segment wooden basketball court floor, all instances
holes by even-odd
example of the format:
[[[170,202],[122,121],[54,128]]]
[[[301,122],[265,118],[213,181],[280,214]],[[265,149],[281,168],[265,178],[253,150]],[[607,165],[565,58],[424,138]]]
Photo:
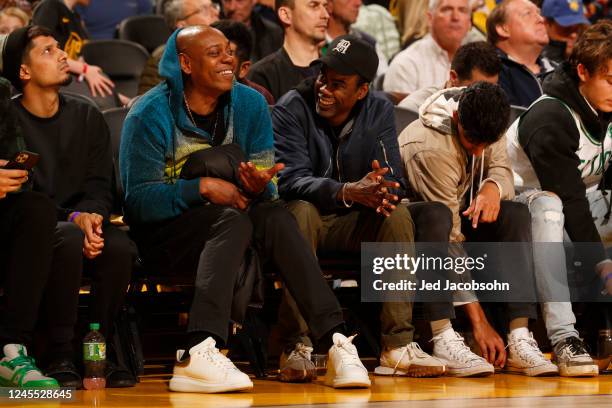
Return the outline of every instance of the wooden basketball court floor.
[[[322,384],[321,380],[308,384],[289,384],[277,382],[273,379],[254,380],[254,391],[230,394],[198,394],[169,392],[167,388],[170,375],[144,375],[137,387],[124,389],[109,389],[98,391],[77,391],[75,400],[69,403],[44,404],[38,403],[20,406],[40,407],[45,406],[93,407],[175,407],[179,408],[202,407],[233,407],[282,406],[294,408],[312,405],[320,406],[377,408],[426,407],[454,408],[463,407],[473,408],[486,407],[552,407],[559,408],[612,407],[612,375],[601,375],[595,378],[562,378],[558,377],[534,378],[517,375],[499,374],[486,378],[469,378],[465,379],[445,377],[432,379],[398,378],[372,376],[372,387],[368,390],[335,390]]]

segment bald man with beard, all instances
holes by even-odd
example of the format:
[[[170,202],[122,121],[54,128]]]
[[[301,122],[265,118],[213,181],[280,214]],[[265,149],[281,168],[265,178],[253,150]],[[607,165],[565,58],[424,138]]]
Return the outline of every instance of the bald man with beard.
[[[126,218],[132,228],[146,264],[170,274],[189,273],[195,278],[195,292],[189,316],[187,343],[179,349],[170,386],[171,391],[212,393],[252,389],[253,385],[248,376],[240,371],[219,350],[227,341],[236,284],[247,250],[255,247],[262,262],[273,266],[294,298],[320,347],[329,349],[329,361],[335,368],[327,371],[326,384],[336,387],[351,386],[367,387],[371,383],[351,340],[343,335],[344,323],[340,306],[323,277],[315,256],[300,233],[294,218],[277,198],[277,190],[272,178],[284,165],[274,164],[272,127],[267,105],[261,94],[235,81],[232,69],[234,62],[229,42],[219,30],[205,26],[192,26],[178,31],[169,38],[160,65],[160,72],[167,80],[141,98],[132,109],[125,122],[120,153],[120,170],[126,193],[125,202]],[[217,160],[236,164],[218,166],[213,176],[188,175],[191,158],[203,155],[207,164]]]

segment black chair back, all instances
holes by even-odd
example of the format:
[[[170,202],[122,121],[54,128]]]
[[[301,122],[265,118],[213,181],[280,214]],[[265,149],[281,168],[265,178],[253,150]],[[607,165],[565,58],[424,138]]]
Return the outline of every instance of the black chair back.
[[[70,84],[61,88],[60,92],[64,94],[77,95],[81,96],[89,101],[93,102],[101,111],[119,106],[120,106],[120,102],[116,93],[102,97],[98,96],[94,97],[91,93],[88,85],[86,81],[79,82],[76,76],[74,76]]]
[[[119,169],[119,150],[123,124],[129,110],[129,108],[123,107],[119,107],[106,110],[102,112],[105,120],[109,128],[113,161],[114,172],[115,176],[114,181],[114,190],[116,201],[115,206],[115,210],[118,211],[122,209],[124,193],[122,186]]]
[[[394,114],[396,129],[398,135],[411,123],[419,118],[419,113],[408,109],[396,106],[394,109]]]
[[[143,70],[149,57],[148,52],[140,45],[133,42],[122,40],[98,40],[86,43],[83,49],[82,55],[87,62],[94,65],[100,66],[104,71],[115,83],[115,91],[129,97],[133,97],[137,95],[138,84]]]
[[[119,39],[130,41],[137,43],[144,47],[150,54],[158,47],[166,42],[171,33],[164,19],[161,15],[144,15],[142,16],[132,16],[122,21],[119,26],[118,33]]]
[[[510,116],[509,122],[508,126],[509,126],[521,115],[528,110],[526,108],[521,106],[511,105]]]

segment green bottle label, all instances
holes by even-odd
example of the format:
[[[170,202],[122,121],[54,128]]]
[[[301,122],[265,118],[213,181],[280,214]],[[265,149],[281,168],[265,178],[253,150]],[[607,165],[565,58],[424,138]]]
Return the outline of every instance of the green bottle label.
[[[83,343],[83,357],[85,361],[102,361],[106,359],[106,343]]]

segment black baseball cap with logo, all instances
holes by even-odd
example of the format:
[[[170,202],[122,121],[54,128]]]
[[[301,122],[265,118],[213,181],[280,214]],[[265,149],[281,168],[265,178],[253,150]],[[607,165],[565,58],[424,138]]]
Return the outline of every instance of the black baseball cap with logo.
[[[364,40],[352,34],[348,34],[337,37],[330,45],[327,50],[327,54],[312,62],[311,65],[322,64],[343,75],[359,75],[370,83],[376,76],[379,62],[378,56],[373,46]]]

